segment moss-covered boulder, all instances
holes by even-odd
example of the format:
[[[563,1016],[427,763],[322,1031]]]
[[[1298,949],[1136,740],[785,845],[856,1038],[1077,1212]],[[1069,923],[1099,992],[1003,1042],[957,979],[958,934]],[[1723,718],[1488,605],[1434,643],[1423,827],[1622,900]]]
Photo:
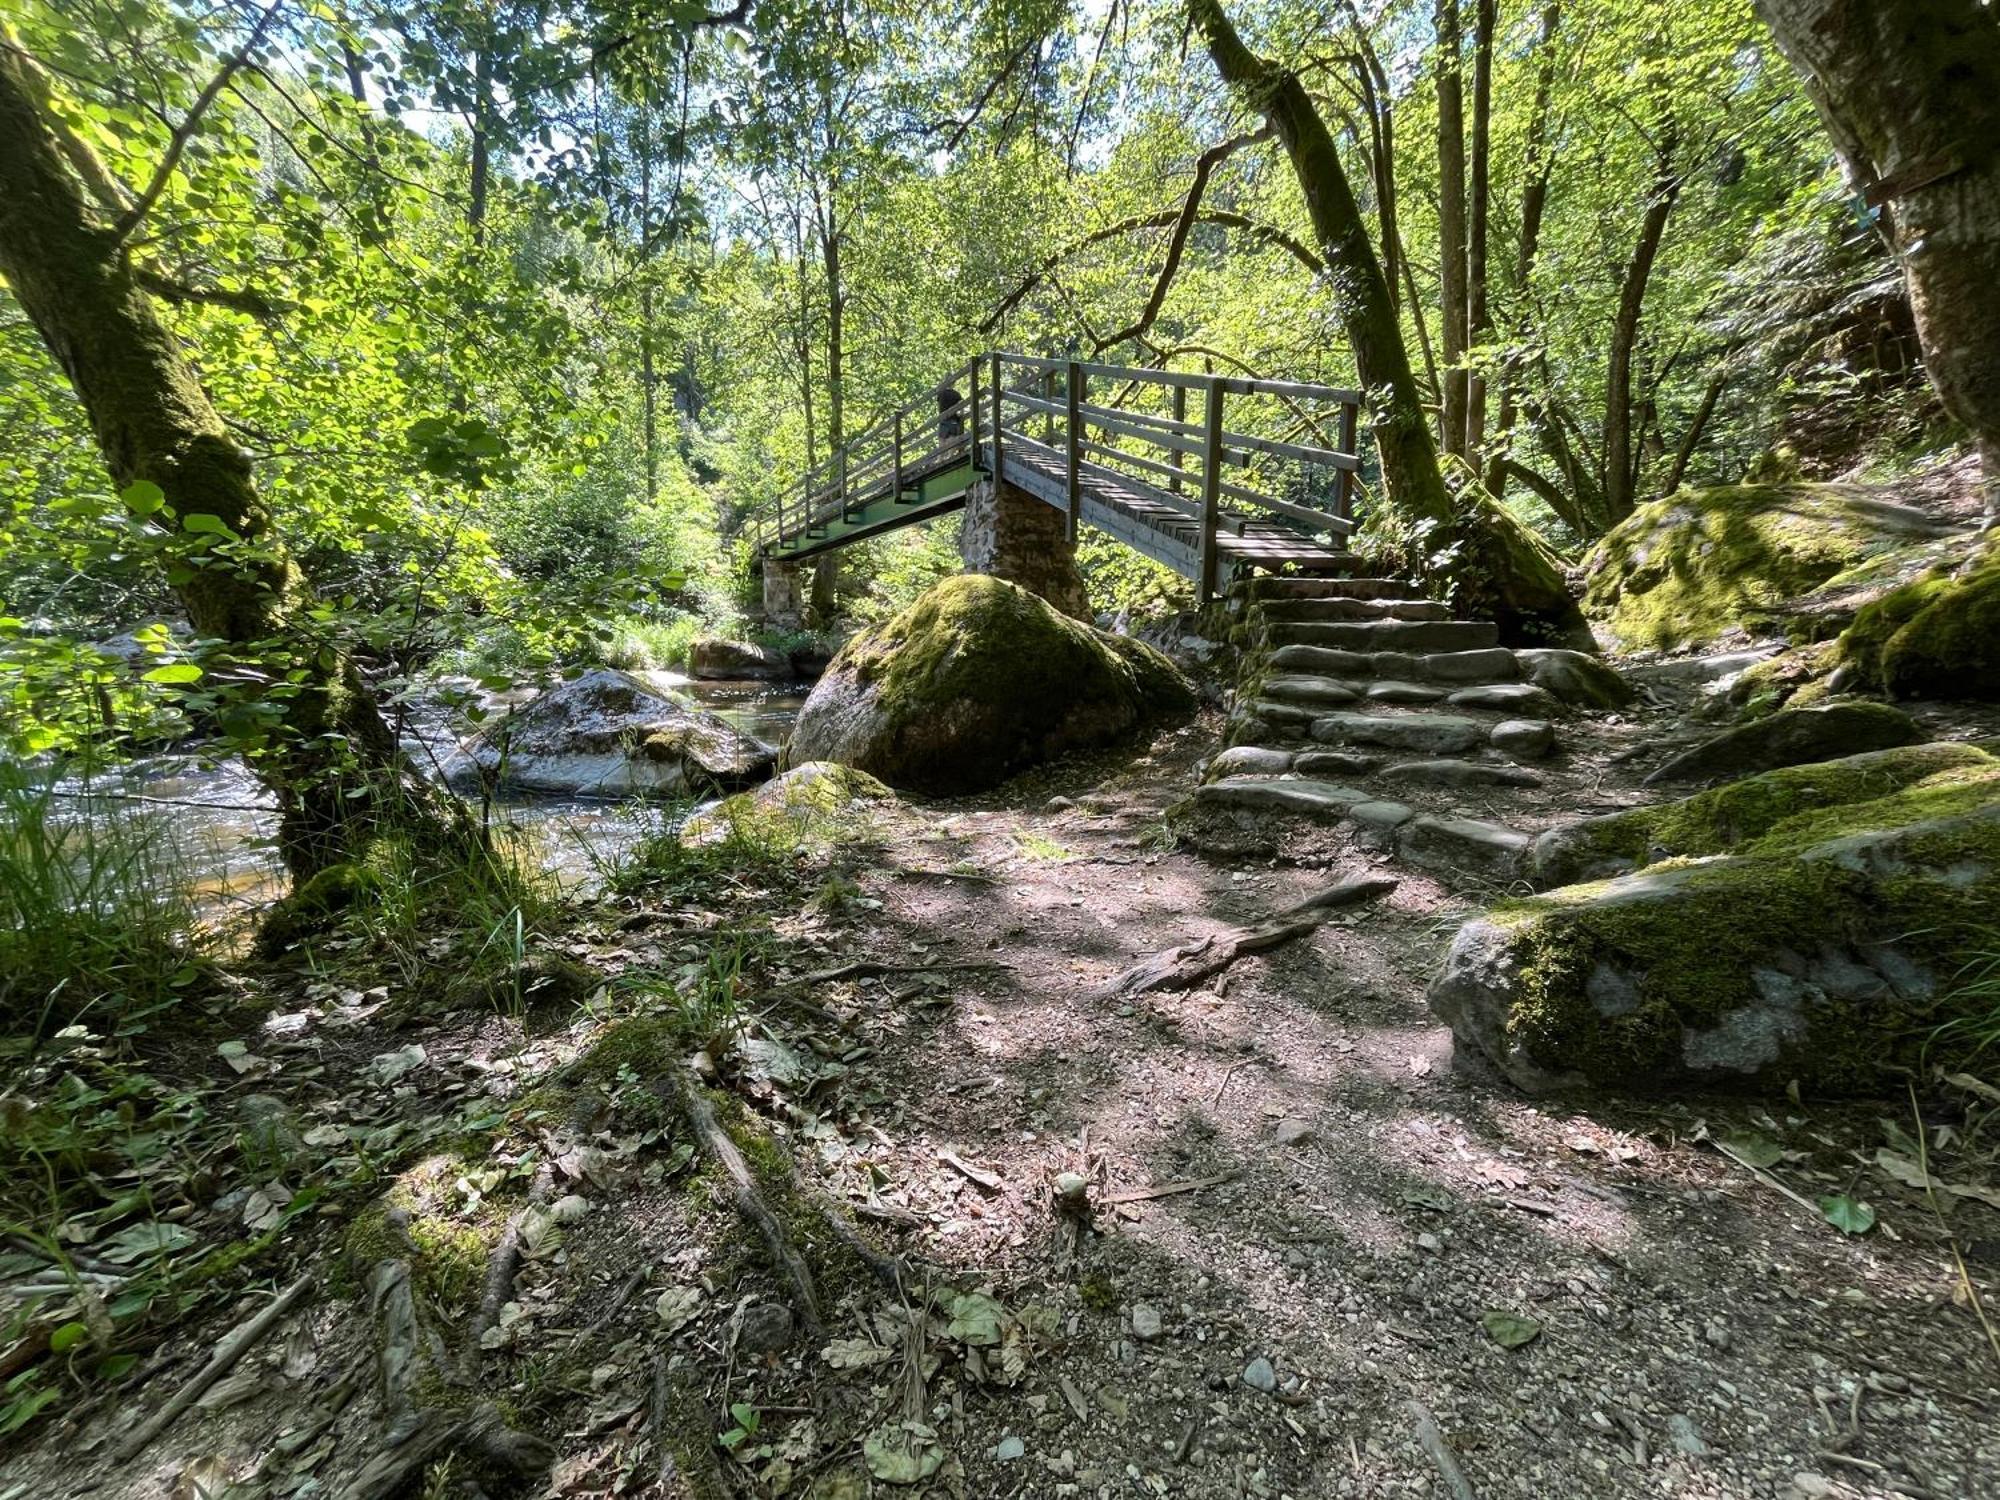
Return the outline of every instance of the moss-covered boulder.
[[[1835,648],[1840,665],[1851,668],[1860,684],[1893,696],[2000,701],[2000,550],[1989,549],[1972,564],[1956,572],[1937,572],[1897,588],[1862,608]]]
[[[681,842],[692,847],[738,840],[791,847],[838,839],[869,806],[893,803],[895,793],[873,775],[851,767],[824,761],[814,761],[796,766],[752,791],[736,794],[689,820],[680,831]]]
[[[1149,646],[1078,623],[1022,588],[986,575],[966,575],[941,582],[892,619],[850,640],[835,657],[802,710],[784,755],[788,768],[826,760],[866,771],[895,788],[947,795],[978,790],[1064,753],[1100,747],[1130,738],[1150,724],[1186,717],[1196,705],[1192,690],[1168,660]]]
[[[1726,853],[1667,859],[1611,880],[1565,887],[1500,906],[1461,929],[1429,997],[1462,1046],[1489,1059],[1531,1092],[1590,1084],[1644,1092],[1687,1086],[1781,1088],[1794,1080],[1817,1091],[1865,1092],[1884,1084],[1891,1069],[1912,1066],[1929,1042],[1933,1061],[1953,1062],[1934,1036],[1952,1018],[1952,988],[1969,936],[1988,923],[2000,895],[2000,763],[1971,751],[1952,757],[1926,746],[1862,765],[1772,773],[1762,788],[1739,785],[1653,813],[1655,822],[1599,831],[1608,847],[1656,837],[1700,850],[1746,830]],[[1895,789],[1864,800],[1821,802],[1876,785]]]
[[[1784,625],[1795,602],[1852,570],[1865,569],[1886,554],[1928,543],[1940,536],[1941,527],[1922,511],[1890,502],[1866,487],[1841,484],[1780,483],[1738,485],[1682,492],[1640,508],[1603,538],[1585,564],[1584,612],[1619,648],[1668,650],[1715,639],[1736,626],[1764,631]]]
[[[1988,789],[1972,795],[2000,795],[2000,761],[1971,745],[1943,742],[1906,746],[1780,769],[1729,783],[1689,798],[1582,820],[1548,830],[1537,839],[1531,864],[1537,885],[1556,886],[1619,875],[1668,858],[1714,855],[1761,837],[1789,819],[1868,802],[1879,802],[1876,813],[1894,818],[1916,815],[1889,798],[1910,789],[1926,800],[1974,786]]]
[[[1924,737],[1920,728],[1906,713],[1889,705],[1870,701],[1845,701],[1781,710],[1729,729],[1669,759],[1646,777],[1647,784],[1695,784],[1730,779],[1780,768],[1912,744]]]

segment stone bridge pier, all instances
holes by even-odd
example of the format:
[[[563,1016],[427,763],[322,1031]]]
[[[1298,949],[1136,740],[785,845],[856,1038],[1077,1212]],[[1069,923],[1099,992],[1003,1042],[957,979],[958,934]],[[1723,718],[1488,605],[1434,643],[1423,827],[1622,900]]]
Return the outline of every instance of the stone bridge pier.
[[[780,628],[797,629],[801,625],[804,615],[800,565],[766,557],[761,562],[763,616],[769,624]]]
[[[966,571],[1002,578],[1035,593],[1066,614],[1087,622],[1092,618],[1084,583],[1075,563],[1075,545],[1067,535],[1064,516],[1054,508],[1008,482],[987,476],[976,479],[966,493],[959,544]],[[962,396],[948,386],[938,393],[943,439],[963,433]]]

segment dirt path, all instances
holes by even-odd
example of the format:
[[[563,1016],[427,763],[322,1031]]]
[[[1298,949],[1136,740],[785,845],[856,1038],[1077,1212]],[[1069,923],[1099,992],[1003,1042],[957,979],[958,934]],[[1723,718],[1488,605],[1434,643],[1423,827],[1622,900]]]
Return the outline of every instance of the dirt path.
[[[728,877],[692,906],[652,892],[587,913],[558,947],[613,979],[578,1012],[458,1015],[398,1031],[377,994],[302,974],[250,1040],[274,1065],[251,1080],[301,1113],[309,1142],[373,1140],[378,1167],[327,1145],[312,1173],[350,1183],[257,1266],[265,1287],[307,1273],[322,1290],[135,1462],[112,1460],[116,1440],[178,1387],[259,1296],[185,1324],[116,1395],[54,1419],[0,1466],[0,1500],[342,1496],[363,1452],[396,1422],[376,1391],[375,1320],[349,1251],[358,1214],[385,1187],[434,1217],[437,1243],[473,1247],[427,1294],[466,1306],[499,1223],[532,1229],[473,1392],[554,1441],[557,1462],[534,1495],[1372,1496],[1615,1497],[2000,1496],[1999,1375],[1924,1199],[1868,1172],[1886,1108],[1536,1104],[1455,1067],[1422,990],[1458,921],[1478,903],[1329,830],[1243,836],[1237,857],[1176,847],[1169,812],[1217,741],[1213,716],[1138,755],[1058,768],[987,799],[871,813],[860,840],[770,886]],[[660,1073],[685,1055],[605,1053],[622,1020],[692,993],[721,949],[747,954],[740,986],[756,1001],[716,1092],[753,1133],[909,1268],[893,1293],[812,1242],[825,1328],[814,1333],[663,1098]],[[1394,875],[1396,890],[1190,990],[1107,1001],[1105,983],[1135,962],[1365,873]],[[1640,713],[1583,730],[1547,790],[1512,806],[1522,826],[1630,795],[1619,752],[1658,739],[1665,720]],[[1881,1211],[1876,1233],[1852,1239],[1701,1141],[1705,1132],[1783,1148],[1772,1169],[1805,1198],[1853,1189]],[[1970,1201],[1952,1221],[1990,1300],[2000,1214]],[[1456,1492],[1417,1442],[1416,1401],[1433,1414],[1471,1489]],[[490,1493],[469,1464],[432,1474],[424,1500]],[[1070,1171],[1088,1178],[1089,1223],[1061,1208],[1055,1183]],[[863,962],[880,970],[801,986],[802,976]]]

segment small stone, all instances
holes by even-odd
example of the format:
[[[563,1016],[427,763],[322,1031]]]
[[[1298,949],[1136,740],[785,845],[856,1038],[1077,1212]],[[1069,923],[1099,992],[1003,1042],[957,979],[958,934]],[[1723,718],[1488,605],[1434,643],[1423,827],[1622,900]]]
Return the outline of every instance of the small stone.
[[[754,1304],[745,1309],[740,1318],[737,1337],[739,1347],[754,1353],[778,1353],[790,1344],[793,1336],[794,1318],[790,1308],[778,1303]]]
[[[1057,1195],[1066,1207],[1081,1208],[1088,1205],[1088,1180],[1080,1174],[1072,1171],[1065,1171],[1057,1174],[1054,1180],[1054,1187]]]
[[[1163,1333],[1163,1324],[1160,1312],[1150,1304],[1138,1303],[1131,1308],[1131,1321],[1133,1336],[1141,1342],[1151,1342],[1160,1338]]]
[[[1416,1243],[1419,1249],[1427,1253],[1435,1254],[1441,1253],[1442,1243],[1436,1235],[1426,1232],[1418,1235]]]
[[[1244,1369],[1241,1376],[1243,1383],[1253,1389],[1267,1393],[1274,1391],[1277,1385],[1277,1380],[1274,1368],[1268,1358],[1258,1357],[1250,1362]]]
[[[1666,1421],[1668,1435],[1675,1448],[1691,1457],[1704,1457],[1711,1451],[1692,1420],[1684,1414],[1675,1413],[1669,1416]]]
[[[1077,804],[1070,798],[1058,795],[1050,799],[1045,805],[1045,811],[1052,812],[1059,812],[1073,808]]]
[[[1356,804],[1348,809],[1348,819],[1360,828],[1377,831],[1390,831],[1414,817],[1414,810],[1406,804],[1390,800],[1375,800]]]
[[[1710,1319],[1704,1327],[1703,1336],[1706,1342],[1719,1349],[1726,1350],[1731,1347],[1733,1339],[1728,1326],[1718,1319]]]
[[[1021,1459],[1025,1453],[1025,1443],[1020,1437],[1010,1435],[1002,1439],[993,1450],[992,1456],[996,1462],[1012,1462]]]
[[[1536,759],[1545,756],[1553,749],[1555,737],[1552,724],[1542,720],[1511,719],[1503,721],[1494,727],[1488,740],[1494,749],[1519,758]]]
[[[1277,1145],[1289,1147],[1303,1144],[1311,1140],[1314,1134],[1312,1126],[1306,1121],[1294,1118],[1289,1118],[1279,1122],[1276,1128],[1274,1138]]]

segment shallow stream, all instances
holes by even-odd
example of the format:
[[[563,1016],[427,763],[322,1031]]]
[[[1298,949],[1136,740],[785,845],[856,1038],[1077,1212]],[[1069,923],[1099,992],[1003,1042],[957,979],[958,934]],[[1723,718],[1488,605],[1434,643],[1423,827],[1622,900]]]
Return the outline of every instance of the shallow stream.
[[[212,901],[266,901],[283,890],[283,875],[273,845],[276,823],[273,803],[234,756],[218,760],[195,749],[144,757],[85,781],[76,778],[62,784],[62,793],[107,816],[117,813],[156,819],[160,837],[174,846],[166,862]],[[665,809],[643,803],[509,794],[494,803],[494,816],[521,830],[540,862],[567,885],[586,888],[646,834],[664,825]],[[738,681],[705,682],[670,673],[646,673],[647,681],[770,745],[782,746],[805,699],[803,684]],[[442,764],[458,745],[458,735],[441,708],[419,707],[406,727],[405,743],[421,764]]]

